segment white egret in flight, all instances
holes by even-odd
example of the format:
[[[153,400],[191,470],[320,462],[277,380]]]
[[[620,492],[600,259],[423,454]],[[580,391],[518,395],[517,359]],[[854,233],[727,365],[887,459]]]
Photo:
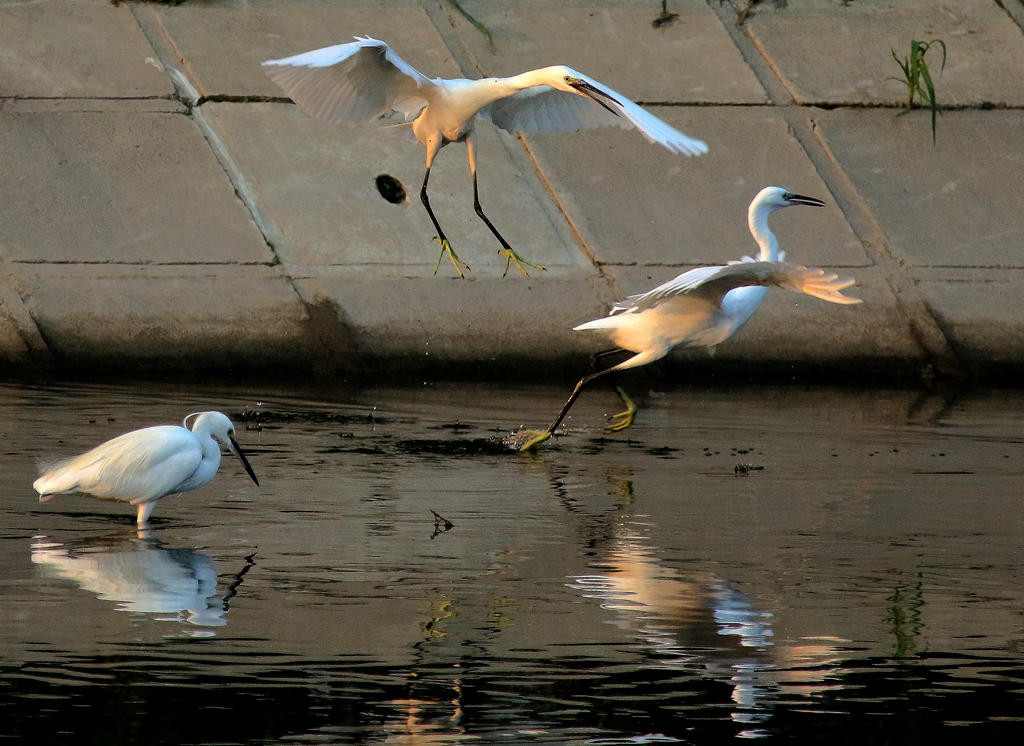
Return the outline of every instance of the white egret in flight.
[[[438,234],[441,250],[437,265],[446,254],[461,277],[468,266],[456,255],[430,206],[427,189],[431,166],[440,149],[453,142],[466,142],[472,180],[475,211],[503,247],[498,253],[506,258],[506,274],[512,261],[526,275],[523,264],[544,269],[518,255],[484,214],[478,197],[475,144],[475,122],[477,115],[510,132],[565,132],[611,125],[636,129],[650,142],[659,144],[673,152],[694,156],[708,151],[705,142],[688,137],[608,87],[566,66],[545,67],[506,78],[466,79],[429,79],[401,59],[384,41],[357,37],[355,41],[261,63],[266,73],[301,108],[314,118],[334,124],[368,122],[394,111],[403,113],[417,139],[426,147],[426,170],[419,196]]]
[[[248,461],[236,442],[234,426],[227,416],[216,410],[187,415],[184,426],[164,425],[135,430],[112,439],[83,454],[60,461],[49,467],[32,485],[43,501],[57,494],[80,492],[99,498],[128,502],[138,506],[137,522],[140,527],[146,526],[157,501],[164,496],[198,488],[211,481],[217,473],[221,459],[218,439],[238,458],[253,481],[259,483]],[[188,420],[194,417],[191,429],[187,428]]]
[[[747,257],[727,265],[695,268],[645,293],[632,296],[614,305],[609,315],[577,326],[573,330],[592,330],[606,335],[617,347],[594,355],[594,360],[617,353],[631,352],[636,353],[618,364],[581,378],[556,418],[546,430],[515,433],[509,442],[521,442],[524,435],[532,437],[520,448],[527,451],[551,437],[586,384],[605,374],[648,364],[665,356],[670,350],[679,345],[712,347],[729,338],[753,315],[769,287],[778,287],[807,294],[837,304],[857,304],[861,300],[842,295],[840,291],[854,284],[854,280],[821,270],[781,262],[776,238],[768,227],[768,215],[776,210],[793,205],[824,206],[822,200],[793,193],[778,187],[766,187],[757,194],[747,211],[749,228],[760,248],[759,259]],[[632,425],[636,407],[621,388],[616,387],[628,409],[611,418],[610,431],[622,430]]]

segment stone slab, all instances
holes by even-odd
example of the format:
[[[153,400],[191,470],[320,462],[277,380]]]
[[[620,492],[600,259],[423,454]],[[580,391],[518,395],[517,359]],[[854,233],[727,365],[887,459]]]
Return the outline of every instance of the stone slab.
[[[353,36],[368,36],[389,41],[402,58],[429,77],[461,77],[459,70],[419,2],[412,0],[347,0],[340,2],[333,0],[247,0],[215,3],[191,2],[173,6],[150,6],[139,13],[153,13],[158,19],[160,32],[167,36],[183,62],[183,69],[202,96],[283,96],[281,90],[265,76],[260,65],[263,60],[285,57],[318,48],[352,41]]]
[[[571,331],[576,324],[604,315],[611,304],[606,286],[596,279],[525,281],[515,285],[491,279],[464,281],[364,277],[337,270],[334,274],[298,280],[296,284],[329,333],[322,333],[339,369],[372,370],[383,376],[440,373],[451,369],[509,376],[513,372],[543,369],[547,379],[562,374],[571,377],[586,372],[589,355],[610,346],[599,334]],[[736,336],[719,346],[713,357],[704,349],[674,352],[665,365],[674,369],[676,362],[712,372],[716,367],[733,374],[740,369],[761,370],[758,366],[804,370],[833,368],[854,371],[858,365],[877,364],[889,369],[924,364],[927,358],[918,346],[880,269],[863,269],[850,272],[859,282],[849,293],[865,301],[858,306],[841,306],[786,292],[770,292],[756,315]],[[671,271],[630,267],[619,268],[620,282],[630,293],[671,278]],[[438,283],[445,283],[445,291],[438,292]]]
[[[343,270],[295,282],[310,306],[322,310],[327,317],[335,317],[340,331],[334,334],[338,353],[345,356],[339,366],[374,370],[380,375],[403,375],[422,370],[435,372],[453,368],[502,374],[531,367],[538,376],[547,374],[531,366],[563,362],[578,354],[584,366],[592,347],[570,329],[595,306],[607,307],[608,289],[595,271],[591,277],[523,279],[515,283],[494,278],[473,279],[368,277]]]
[[[274,258],[193,121],[179,114],[116,112],[0,113],[0,158],[6,174],[0,181],[0,255],[9,261],[170,263],[207,262],[270,262]]]
[[[557,3],[538,0],[503,4],[486,0],[463,0],[458,4],[491,32],[492,42],[451,6],[446,10],[463,44],[470,50],[481,75],[507,76],[549,65],[564,64],[587,74],[632,99],[650,102],[732,103],[766,103],[767,95],[731,40],[714,11],[702,0],[680,0],[671,3],[670,10],[678,15],[674,22],[656,28],[652,23],[661,11],[658,3],[641,3],[624,0],[596,3],[589,0],[563,0]]]
[[[19,333],[18,327],[10,317],[5,307],[0,303],[0,371],[9,366],[15,366],[20,367],[26,365],[30,362],[29,348]]]
[[[146,113],[163,113],[188,114],[188,109],[182,102],[174,99],[154,98],[124,99],[96,98],[0,98],[0,113],[6,114],[27,113]]]
[[[22,300],[24,294],[15,277],[4,266],[5,274],[0,279],[0,365],[5,364],[20,368],[31,367],[48,367],[50,362],[49,349],[34,320]]]
[[[1024,266],[1024,216],[1020,196],[1024,190],[1024,111],[954,111],[944,113],[937,122],[937,144],[932,145],[929,115],[921,110],[896,117],[893,111],[851,110],[822,112],[816,121],[823,140],[862,196],[889,237],[892,248],[916,266],[958,266],[963,267]]]
[[[234,370],[238,375],[271,375],[276,368],[295,369],[308,368],[318,353],[308,329],[308,313],[290,282],[277,268],[252,266],[152,267],[133,265],[80,265],[74,266],[14,265],[13,270],[24,295],[24,301],[57,362],[116,368],[131,360],[132,367],[145,369],[194,370],[211,367]]]
[[[779,112],[762,108],[684,108],[656,107],[652,110],[678,128],[709,141],[710,153],[696,159],[672,154],[628,131],[605,129],[566,135],[531,135],[528,139],[541,167],[593,254],[602,262],[679,265],[711,264],[734,259],[758,250],[747,228],[747,205],[763,186],[774,185],[829,201],[829,191]],[[862,247],[838,209],[832,203],[824,209],[790,209],[772,219],[781,246],[793,261],[837,266],[864,266],[868,261]]]
[[[931,314],[969,368],[1020,365],[1022,350],[1021,210],[1024,33],[994,1],[798,0],[758,4],[735,48],[720,14],[700,0],[673,1],[679,20],[659,30],[649,26],[660,5],[625,1],[509,4],[461,0],[494,33],[495,49],[448,3],[425,1],[241,0],[112,6],[99,0],[0,3],[0,253],[7,295],[0,299],[0,362],[32,366],[234,370],[263,377],[282,371],[338,370],[398,376],[416,371],[576,377],[602,339],[570,328],[606,312],[609,301],[663,281],[695,264],[720,262],[754,251],[744,217],[750,197],[769,182],[826,199],[826,209],[786,210],[772,225],[792,260],[838,269],[857,278],[862,305],[844,308],[782,292],[771,293],[750,324],[709,358],[704,351],[679,352],[664,364],[672,371],[827,369],[900,361],[918,367],[926,361],[902,306]],[[245,99],[281,96],[258,62],[344,41],[354,34],[378,35],[429,76],[459,77],[460,64],[503,75],[552,62],[568,62],[640,101],[724,106],[654,105],[654,112],[712,147],[700,160],[670,155],[631,132],[615,130],[516,139],[483,123],[480,128],[481,199],[496,224],[523,254],[551,266],[545,274],[501,280],[496,241],[474,215],[464,148],[452,146],[435,163],[430,189],[438,216],[474,272],[467,281],[432,275],[437,248],[417,195],[424,167],[422,147],[403,131],[345,130],[314,122],[290,105]],[[938,144],[932,146],[927,113],[755,106],[767,97],[741,55],[760,50],[798,100],[892,106],[903,97],[889,49],[907,47],[911,38],[943,38],[950,60],[938,84],[941,104],[1008,106],[1009,110],[947,111],[938,121]],[[176,99],[143,30],[168,64],[178,65],[203,95],[237,98],[237,103],[207,102],[192,111]],[[388,205],[372,186],[380,173],[396,175],[410,194],[406,206]],[[828,195],[830,185],[844,206],[871,256]],[[280,251],[278,267],[260,228]],[[875,267],[874,252],[893,253]]]
[[[777,4],[760,8],[747,19],[746,28],[799,104],[903,104],[907,96],[900,69],[892,57],[892,49],[902,58],[909,54],[911,41],[941,39],[947,46],[947,62],[943,72],[941,49],[935,48],[926,55],[940,105],[955,106],[987,104],[1021,106],[1024,100],[1024,34],[996,2],[977,0],[949,0],[938,4],[930,0],[859,0],[841,5],[833,0],[789,0],[784,7]]]
[[[154,54],[128,7],[116,7],[93,0],[62,0],[58,2],[13,2],[6,0],[0,3],[0,97],[124,97],[169,96],[174,93],[171,83],[154,59]]]
[[[1019,368],[1024,356],[1024,270],[947,269],[915,272],[915,280],[923,298],[956,352],[975,373],[984,373],[993,368],[1012,366]]]
[[[208,103],[202,107],[203,115],[226,146],[252,190],[264,220],[275,226],[277,250],[285,263],[301,274],[301,267],[331,265],[364,266],[372,272],[424,277],[432,276],[438,255],[435,231],[419,199],[426,153],[407,128],[337,127],[315,121],[291,104],[254,104]],[[547,266],[549,275],[589,266],[583,255],[562,235],[557,215],[544,194],[538,194],[529,177],[515,163],[493,127],[484,124],[478,137],[478,173],[481,203],[498,229],[522,256]],[[457,144],[443,150],[432,169],[429,192],[433,209],[457,253],[470,265],[474,277],[500,276],[505,264],[496,253],[501,247],[475,214],[465,146]],[[409,197],[403,205],[386,202],[374,184],[381,173],[400,180]],[[447,262],[440,270],[443,277],[455,272]]]

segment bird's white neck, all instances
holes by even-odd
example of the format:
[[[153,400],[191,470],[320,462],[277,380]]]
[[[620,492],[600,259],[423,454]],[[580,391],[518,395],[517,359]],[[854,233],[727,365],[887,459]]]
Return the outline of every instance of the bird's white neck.
[[[503,98],[510,96],[523,89],[541,85],[550,85],[555,76],[551,68],[540,68],[509,77],[487,78],[472,82],[478,84],[479,95],[475,103],[482,101],[481,107]]]
[[[763,261],[778,261],[778,241],[770,229],[768,222],[768,217],[775,209],[763,204],[752,204],[748,211],[748,225],[751,233],[760,248],[759,259]]]
[[[195,423],[192,432],[199,442],[202,450],[204,462],[210,461],[218,466],[221,458],[221,451],[219,443],[211,434],[210,428],[206,422],[200,421]]]
[[[552,80],[555,76],[550,67],[546,67],[528,71],[523,73],[505,78],[498,78],[497,80],[509,86],[510,90],[520,90],[539,85],[550,85]]]

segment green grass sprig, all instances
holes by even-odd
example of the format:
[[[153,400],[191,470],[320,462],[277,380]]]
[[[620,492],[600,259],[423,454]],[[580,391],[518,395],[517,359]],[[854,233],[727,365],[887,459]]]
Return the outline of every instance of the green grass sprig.
[[[936,99],[933,81],[925,56],[935,44],[942,48],[942,63],[940,69],[940,74],[944,71],[947,55],[946,46],[942,40],[937,39],[928,42],[912,40],[909,55],[901,59],[895,50],[891,50],[892,56],[902,71],[904,84],[907,90],[907,109],[914,108],[916,98],[931,109],[931,126],[934,145],[936,138],[936,117],[941,111]]]

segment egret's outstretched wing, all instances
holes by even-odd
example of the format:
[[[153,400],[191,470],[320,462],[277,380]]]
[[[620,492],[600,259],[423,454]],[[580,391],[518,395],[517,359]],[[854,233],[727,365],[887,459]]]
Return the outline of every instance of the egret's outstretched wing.
[[[369,38],[356,37],[357,41],[328,47],[281,59],[264,61],[262,65],[265,72],[290,98],[312,117],[334,124],[370,121],[393,110],[402,112],[409,120],[428,103],[419,92],[436,84],[400,58],[385,42]]]
[[[685,293],[714,275],[724,267],[718,266],[707,266],[694,268],[644,293],[629,296],[625,299],[614,304],[609,315],[613,315],[629,311],[638,311],[653,307],[665,300]]]
[[[862,300],[842,295],[842,290],[855,284],[855,279],[840,277],[836,274],[821,269],[804,267],[783,262],[740,262],[723,266],[700,267],[683,274],[664,284],[646,293],[628,298],[615,306],[613,312],[639,311],[656,306],[672,298],[685,295],[701,298],[719,305],[728,292],[739,287],[752,286],[772,286],[806,294],[827,301],[839,304],[857,304]]]
[[[722,267],[715,273],[683,292],[699,295],[718,302],[730,291],[739,287],[756,286],[776,287],[806,294],[830,302],[841,304],[857,304],[862,300],[843,295],[840,291],[855,284],[855,280],[851,278],[841,278],[837,274],[817,268],[800,266],[783,262],[745,262]]]
[[[524,89],[510,96],[496,100],[480,110],[479,115],[509,132],[567,132],[611,126],[631,127],[631,123],[583,96],[559,90],[545,84]]]
[[[572,71],[574,75],[586,82],[595,92],[596,100],[547,86],[535,86],[494,102],[481,110],[480,115],[490,119],[498,126],[511,132],[560,132],[609,126],[637,129],[649,142],[660,144],[672,151],[694,156],[707,152],[708,148],[705,142],[687,136],[612,89],[583,74]]]
[[[157,426],[124,434],[80,455],[55,464],[34,482],[33,487],[43,496],[62,492],[81,491],[100,497],[115,495],[131,495],[141,502],[165,494],[194,473],[202,459],[201,447],[195,437],[183,428],[175,426]]]

